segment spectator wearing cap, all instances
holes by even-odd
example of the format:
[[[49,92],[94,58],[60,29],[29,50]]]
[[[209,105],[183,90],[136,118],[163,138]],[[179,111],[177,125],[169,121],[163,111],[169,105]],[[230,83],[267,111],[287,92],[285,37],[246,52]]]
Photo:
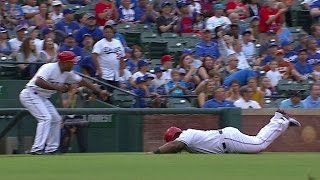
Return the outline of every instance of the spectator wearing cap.
[[[0,27],[0,55],[3,56],[11,56],[15,55],[12,53],[14,52],[11,46],[11,45],[8,40],[8,34],[7,30],[3,27]]]
[[[228,15],[232,13],[237,13],[239,16],[241,20],[245,19],[250,16],[249,15],[248,5],[243,4],[240,0],[229,0],[226,4],[226,11]]]
[[[59,21],[63,19],[63,5],[61,1],[59,0],[53,0],[51,4],[52,6],[52,10],[51,15],[50,15],[52,20],[53,20],[55,24],[59,22]]]
[[[262,61],[261,64],[263,66],[267,65],[271,60],[275,59],[276,54],[278,49],[278,45],[275,43],[270,43],[268,47],[267,55],[265,57]]]
[[[204,103],[203,108],[214,108],[231,107],[235,107],[232,101],[226,100],[226,91],[224,87],[220,86],[219,86],[215,88],[213,92],[213,98],[209,100]]]
[[[291,41],[285,41],[281,42],[281,47],[284,53],[284,59],[285,57],[287,61],[294,63],[296,62],[297,54],[297,53],[293,51],[293,42]]]
[[[242,51],[244,54],[246,59],[250,62],[255,62],[255,59],[257,56],[255,44],[253,43],[252,34],[250,30],[247,30],[243,32],[242,37]]]
[[[195,48],[195,56],[200,58],[200,59],[207,55],[209,55],[217,59],[220,57],[220,53],[218,48],[218,44],[212,40],[212,35],[210,30],[209,29],[205,29],[204,31],[203,29],[203,34],[202,41],[198,43],[197,44]]]
[[[118,10],[119,12],[119,19],[120,23],[133,23],[135,19],[135,12],[133,8],[133,6],[131,6],[131,0],[121,0],[122,2]]]
[[[103,30],[104,38],[97,42],[95,44],[93,48],[93,61],[94,61],[97,72],[98,77],[102,79],[104,81],[115,86],[119,86],[119,78],[121,75],[125,66],[124,58],[125,54],[123,46],[119,40],[113,38],[114,36],[114,29],[111,25],[106,25]],[[113,91],[113,88],[109,88],[109,91]]]
[[[92,54],[93,47],[94,43],[94,41],[91,35],[92,34],[84,34],[83,37],[82,45],[83,45],[82,49],[83,55],[83,57],[87,56],[91,56]]]
[[[34,18],[38,13],[39,15],[39,7],[37,5],[37,1],[33,0],[25,0],[25,5],[23,6],[22,7],[23,12],[25,17],[29,22],[29,23],[34,25],[33,17]]]
[[[312,65],[307,62],[308,58],[308,54],[306,49],[301,49],[298,54],[296,61],[296,63],[294,65],[295,69],[298,71],[299,75],[303,80],[307,80],[307,79],[312,77],[313,67]]]
[[[260,20],[261,19],[257,16],[256,16],[252,17],[252,18],[250,22],[249,28],[252,33],[253,37],[255,40],[259,40],[260,36],[259,26]]]
[[[259,29],[261,33],[265,33],[271,30],[275,32],[279,32],[278,31],[281,27],[284,15],[284,14],[287,10],[286,8],[282,9],[280,9],[276,8],[275,1],[273,0],[268,0],[265,2],[265,6],[261,7],[260,12],[260,20]]]
[[[298,34],[298,41],[297,45],[294,49],[294,50],[292,51],[297,52],[301,49],[307,49],[308,34],[302,33],[300,34]]]
[[[135,86],[135,82],[137,78],[145,75],[149,72],[149,68],[150,62],[149,62],[146,60],[142,60],[144,59],[140,60],[139,60],[137,65],[138,67],[138,71],[134,73],[133,73],[132,77],[132,81],[129,83],[133,86]]]
[[[311,108],[320,108],[320,85],[319,83],[315,83],[310,86],[310,95],[306,97],[303,101],[304,108],[310,109]]]
[[[64,42],[64,44],[60,47],[59,52],[67,51],[71,51],[77,56],[78,60],[81,60],[81,57],[83,57],[83,53],[81,48],[78,46],[77,46],[74,35],[71,33],[70,33],[65,37]]]
[[[117,8],[114,3],[114,2],[107,0],[100,0],[100,1],[96,3],[95,8],[95,15],[97,19],[97,24],[100,26],[104,26],[108,20],[113,20],[115,21],[119,19],[119,14]]]
[[[230,30],[231,30],[231,25],[237,25],[238,31],[238,35],[241,35],[246,29],[247,27],[248,29],[247,25],[246,25],[243,23],[241,23],[239,14],[238,14],[234,12],[232,13],[230,13],[228,17],[231,23],[227,28]]]
[[[162,5],[161,12],[161,16],[158,17],[156,21],[156,23],[158,30],[159,33],[173,32],[177,32],[178,28],[178,24],[177,26],[178,21],[178,17],[174,17],[172,14],[172,9],[173,11],[172,4],[168,2],[164,2]]]
[[[135,12],[135,18],[134,20],[143,24],[152,25],[150,24],[155,23],[157,18],[158,18],[159,14],[153,8],[152,4],[146,0],[139,0],[137,5],[134,10]]]
[[[176,70],[172,70],[171,75],[172,80],[167,83],[166,86],[167,91],[169,95],[176,97],[183,96],[189,94],[188,87],[187,83],[183,80],[181,78],[179,70],[174,69]]]
[[[76,31],[80,29],[80,27],[78,23],[74,20],[74,15],[75,11],[71,9],[64,9],[63,12],[63,19],[56,24],[55,25],[56,30],[59,30],[66,33],[67,34],[71,33],[75,33]]]
[[[152,81],[151,84],[155,89],[157,93],[158,91],[158,94],[165,95],[166,93],[165,89],[166,81],[163,77],[163,72],[165,71],[162,66],[158,66],[154,68],[154,73],[155,77]]]
[[[211,17],[207,19],[206,24],[206,28],[212,31],[217,27],[222,25],[225,30],[229,24],[230,26],[231,22],[228,17],[223,16],[224,12],[224,8],[223,4],[217,3],[219,4],[215,4],[214,7],[215,11],[214,16]]]
[[[154,10],[157,12],[161,12],[164,5],[164,4],[168,4],[169,3],[174,9],[176,6],[176,0],[154,0],[153,3]]]
[[[39,57],[41,60],[42,61],[48,63],[56,62],[57,61],[58,49],[59,48],[55,47],[55,44],[52,38],[48,37],[49,38],[44,39],[43,45],[43,49],[39,52]]]
[[[304,91],[296,90],[290,90],[289,95],[290,93],[290,98],[284,100],[280,102],[280,104],[279,108],[283,109],[288,108],[304,108],[304,105],[301,100],[302,100],[303,92]]]
[[[33,18],[35,22],[34,24],[39,28],[41,29],[46,27],[46,20],[51,19],[50,15],[48,11],[48,8],[46,3],[40,3],[39,7],[39,11],[38,14],[36,14]]]
[[[82,47],[83,47],[83,45],[82,43],[84,39],[84,35],[86,34],[90,34],[94,41],[95,43],[103,38],[103,34],[102,30],[98,27],[96,23],[96,19],[94,15],[94,14],[89,13],[87,14],[86,15],[86,26],[83,27],[79,29],[79,30],[76,34],[76,40],[79,46]]]
[[[115,28],[117,23],[116,22],[112,20],[108,20],[105,25],[112,26],[114,29],[114,34],[113,38],[114,38],[120,41],[124,47],[127,47],[127,43],[123,35],[124,34],[122,34],[118,32],[117,32]]]
[[[308,62],[309,64],[313,64],[319,61],[320,61],[320,53],[318,53],[318,48],[319,46],[316,39],[312,38],[309,38],[307,41],[308,58]]]
[[[134,102],[133,100],[133,104],[132,107],[135,108],[145,108],[146,106],[144,98],[150,96],[150,94],[148,86],[146,84],[147,81],[144,76],[140,76],[142,77],[138,77],[135,81],[135,88],[131,91],[138,96]]]
[[[191,33],[195,32],[193,28],[193,23],[194,25],[195,20],[193,15],[190,15],[190,11],[187,2],[183,1],[179,1],[181,2],[177,2],[177,7],[179,8],[180,16],[177,22],[178,26],[178,32],[181,33]]]
[[[143,59],[143,52],[141,47],[137,45],[133,45],[135,46],[132,46],[132,49],[130,48],[127,50],[131,49],[132,53],[131,51],[131,56],[126,62],[126,66],[128,70],[132,73],[134,73],[138,71],[138,62]]]
[[[163,55],[161,58],[161,63],[164,70],[163,75],[163,80],[164,78],[166,82],[169,82],[171,79],[171,74],[173,66],[173,62],[174,58],[170,55]]]
[[[244,86],[240,88],[240,92],[241,98],[238,100],[234,102],[234,105],[242,109],[261,109],[261,107],[257,101],[252,100],[253,93],[254,93],[253,89],[247,86]]]
[[[275,59],[278,63],[278,68],[280,72],[282,75],[283,79],[290,79],[294,78],[297,80],[303,80],[303,78],[300,74],[295,68],[292,63],[285,61],[284,56],[283,50],[277,50],[276,53]],[[268,71],[270,70],[270,64],[264,65],[262,69],[267,72]]]
[[[201,33],[202,30],[205,29],[206,24],[205,24],[206,22],[205,21],[204,14],[202,13],[196,13],[195,16],[195,21],[193,25],[193,28],[196,33]]]
[[[25,26],[21,25],[18,25],[16,28],[16,37],[12,39],[9,40],[9,42],[14,52],[17,52],[19,50],[22,43],[25,37],[25,31],[27,30]]]
[[[17,3],[17,0],[8,0],[4,7],[4,12],[6,12],[7,13],[5,17],[6,24],[6,28],[11,29],[13,29],[19,25],[25,25],[26,23],[24,16],[24,14],[21,5]]]

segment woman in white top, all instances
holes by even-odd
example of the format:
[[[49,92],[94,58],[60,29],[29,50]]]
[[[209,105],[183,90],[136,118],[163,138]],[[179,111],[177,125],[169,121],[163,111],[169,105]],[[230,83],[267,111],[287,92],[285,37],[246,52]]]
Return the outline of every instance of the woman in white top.
[[[49,38],[44,39],[43,48],[43,50],[41,50],[39,56],[41,60],[42,61],[48,63],[55,62],[57,61],[57,57],[58,51],[56,47],[54,46],[54,42],[52,38],[48,37]]]
[[[23,41],[19,51],[18,50],[17,61],[19,62],[32,63],[38,61],[35,44],[33,40],[29,37]],[[21,72],[21,76],[28,79],[29,78],[33,77],[37,70],[39,66],[40,65],[34,64],[19,64],[18,67],[20,68]]]

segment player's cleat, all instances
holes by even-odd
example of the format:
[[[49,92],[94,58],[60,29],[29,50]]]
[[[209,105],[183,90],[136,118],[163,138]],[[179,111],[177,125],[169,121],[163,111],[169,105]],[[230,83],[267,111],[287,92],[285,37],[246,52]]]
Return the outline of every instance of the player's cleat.
[[[30,155],[43,155],[44,154],[42,150],[38,150],[40,151],[29,152]]]
[[[57,150],[56,151],[48,152],[43,153],[46,155],[60,155],[61,153]]]
[[[290,126],[297,126],[301,127],[301,123],[292,117],[292,115],[284,111],[284,110],[279,109],[275,112],[281,113],[285,119],[286,118],[290,123]]]

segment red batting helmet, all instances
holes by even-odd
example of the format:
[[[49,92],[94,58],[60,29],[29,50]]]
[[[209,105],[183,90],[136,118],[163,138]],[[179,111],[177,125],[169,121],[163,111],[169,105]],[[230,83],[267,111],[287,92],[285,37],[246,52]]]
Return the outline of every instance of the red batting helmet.
[[[164,140],[167,142],[173,141],[175,139],[175,135],[178,133],[180,133],[183,131],[179,128],[175,127],[171,127],[169,128],[168,128],[164,135]]]
[[[58,54],[58,61],[61,62],[77,62],[77,59],[75,54],[71,51],[64,51]]]

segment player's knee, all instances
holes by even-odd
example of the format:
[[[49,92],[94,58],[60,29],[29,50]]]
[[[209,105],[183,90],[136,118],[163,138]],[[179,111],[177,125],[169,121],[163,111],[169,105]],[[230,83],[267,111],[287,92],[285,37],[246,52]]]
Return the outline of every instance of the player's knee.
[[[57,114],[58,115],[54,115],[52,118],[52,123],[61,123],[62,119],[61,115]]]
[[[45,115],[43,115],[39,117],[38,118],[39,122],[50,122],[52,120],[52,116],[49,114]]]

